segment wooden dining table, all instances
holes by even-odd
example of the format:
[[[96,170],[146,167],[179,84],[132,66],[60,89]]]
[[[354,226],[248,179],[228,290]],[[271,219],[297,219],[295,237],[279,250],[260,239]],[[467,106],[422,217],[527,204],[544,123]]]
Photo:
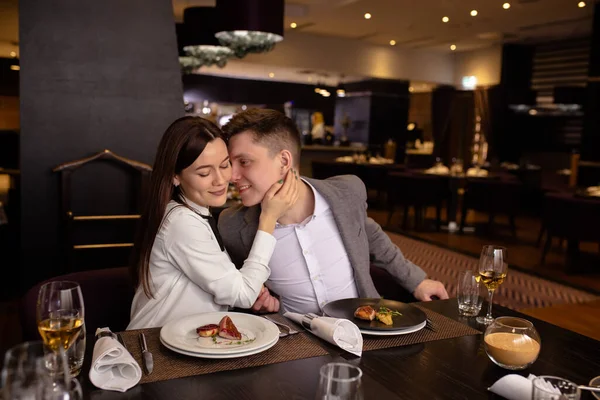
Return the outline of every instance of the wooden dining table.
[[[319,383],[319,368],[329,362],[344,362],[360,367],[363,373],[362,382],[364,399],[501,399],[487,390],[496,380],[509,373],[559,376],[580,384],[586,384],[594,377],[600,375],[600,342],[573,332],[527,316],[504,307],[493,305],[493,316],[516,316],[525,318],[533,322],[541,337],[541,353],[536,362],[526,370],[513,372],[497,367],[487,356],[483,347],[483,334],[478,334],[412,345],[363,352],[362,357],[358,357],[327,344],[328,355],[302,359],[257,367],[233,370],[143,384],[137,386],[124,393],[106,391],[95,388],[86,377],[90,367],[93,342],[89,342],[81,381],[85,399],[209,399],[314,399]],[[456,298],[423,303],[429,309],[479,330],[485,330],[474,319],[459,316]],[[581,399],[594,399],[589,393],[583,391]]]

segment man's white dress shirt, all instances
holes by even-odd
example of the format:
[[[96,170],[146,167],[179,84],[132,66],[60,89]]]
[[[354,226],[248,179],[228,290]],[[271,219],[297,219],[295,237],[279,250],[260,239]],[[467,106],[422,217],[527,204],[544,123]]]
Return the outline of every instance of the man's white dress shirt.
[[[150,286],[153,290],[154,298],[147,298],[140,284],[136,291],[131,308],[131,321],[127,329],[137,329],[151,327],[160,327],[172,320],[199,313],[215,311],[227,311],[229,306],[244,308],[250,308],[256,300],[263,284],[271,274],[268,264],[276,242],[273,236],[263,231],[258,231],[249,255],[239,271],[231,261],[229,255],[221,249],[208,221],[200,215],[209,216],[209,210],[187,200],[186,202],[194,211],[173,201],[169,202],[160,228],[153,245],[150,258]]]
[[[315,206],[313,214],[300,224],[284,225],[277,224],[274,234],[277,243],[269,264],[271,274],[266,284],[270,290],[281,295],[281,306],[286,311],[305,313],[321,313],[322,308],[326,303],[343,298],[357,298],[358,294],[354,278],[354,274],[338,229],[329,205],[326,201],[309,183],[305,181],[314,194]]]

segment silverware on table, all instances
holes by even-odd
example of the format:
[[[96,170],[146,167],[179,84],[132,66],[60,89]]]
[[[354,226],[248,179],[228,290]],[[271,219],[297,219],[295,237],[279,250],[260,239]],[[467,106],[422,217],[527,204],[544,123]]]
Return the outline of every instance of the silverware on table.
[[[426,328],[433,332],[437,332],[436,331],[435,327],[432,321],[428,318],[426,320]]]
[[[278,322],[269,317],[265,315],[262,317],[270,321],[280,327],[284,328],[287,332],[282,332],[280,328],[280,331],[279,338],[299,333],[299,331],[294,329],[288,325]]]
[[[146,339],[143,333],[139,334],[140,343],[144,365],[145,368],[148,375],[152,373],[153,369],[153,358],[152,353],[148,352],[147,346]]]

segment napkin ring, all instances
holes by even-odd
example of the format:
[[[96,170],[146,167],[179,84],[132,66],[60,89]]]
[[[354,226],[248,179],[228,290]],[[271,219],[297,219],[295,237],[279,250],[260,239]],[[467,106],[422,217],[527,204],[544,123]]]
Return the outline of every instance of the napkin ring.
[[[301,323],[303,327],[309,330],[311,330],[311,325],[312,321],[315,317],[314,314],[307,314],[303,315]]]

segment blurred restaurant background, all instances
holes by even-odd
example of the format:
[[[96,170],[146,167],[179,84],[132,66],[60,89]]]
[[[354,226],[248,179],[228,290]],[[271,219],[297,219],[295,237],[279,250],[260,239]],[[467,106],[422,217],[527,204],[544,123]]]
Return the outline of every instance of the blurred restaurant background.
[[[0,264],[3,276],[0,321],[16,313],[15,301],[32,285],[51,277],[72,272],[126,266],[159,139],[170,123],[182,115],[198,115],[223,126],[238,111],[254,107],[278,109],[296,121],[302,135],[302,175],[319,178],[352,173],[362,178],[369,192],[369,214],[388,232],[477,258],[482,246],[491,243],[508,246],[510,268],[583,291],[593,297],[600,293],[600,6],[592,0],[434,0],[427,2],[412,0],[191,0],[71,1],[3,0],[0,4]],[[531,316],[564,319],[552,321],[591,336],[600,319],[600,300],[586,303],[584,323],[573,309],[531,307]],[[10,342],[6,328],[0,335],[0,342]],[[236,191],[232,187],[229,204],[236,204]]]

